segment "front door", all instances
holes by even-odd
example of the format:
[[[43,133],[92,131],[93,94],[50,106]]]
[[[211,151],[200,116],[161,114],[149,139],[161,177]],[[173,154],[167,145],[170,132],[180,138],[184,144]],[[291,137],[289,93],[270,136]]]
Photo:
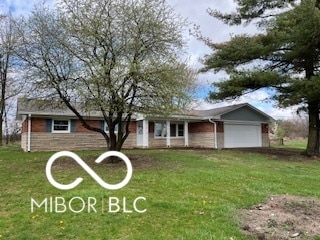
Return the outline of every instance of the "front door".
[[[138,121],[137,124],[137,146],[141,146],[139,147],[143,146],[143,121]]]

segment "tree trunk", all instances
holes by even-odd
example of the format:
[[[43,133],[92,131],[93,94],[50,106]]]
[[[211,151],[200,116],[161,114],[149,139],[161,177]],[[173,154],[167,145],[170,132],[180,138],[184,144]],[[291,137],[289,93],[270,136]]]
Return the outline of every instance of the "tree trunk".
[[[114,131],[116,130],[113,128],[109,128],[109,135],[110,139],[109,150],[112,151],[119,151],[117,144],[117,137]],[[120,159],[118,157],[112,156],[108,159],[107,163],[114,163],[112,164],[120,162]]]
[[[122,118],[123,114],[122,112],[118,114],[116,124],[112,124],[111,120],[110,118],[109,133],[110,140],[109,149],[111,151],[121,151],[122,147],[130,132],[129,130],[129,126],[131,118],[131,114],[129,114],[123,122]],[[117,157],[110,157],[109,163],[117,163],[121,160]],[[117,124],[117,127],[118,125],[117,132],[115,132],[115,128]],[[124,129],[123,125],[126,125]],[[124,131],[125,128],[125,132]]]
[[[2,124],[3,126],[4,116],[5,107],[4,103],[5,105],[5,100],[4,96],[5,95],[1,96],[0,105],[0,146],[3,146],[3,128]],[[3,94],[6,92],[2,91],[2,95]]]
[[[7,109],[5,109],[4,114],[3,123],[4,121],[5,140],[5,144],[8,145],[10,140],[9,132],[8,117],[7,113]]]
[[[319,101],[308,102],[309,125],[309,132],[306,153],[309,156],[318,156],[320,155],[319,144],[319,129],[320,125],[319,114]]]
[[[4,75],[1,70],[1,65],[0,67],[0,74],[1,74],[0,78],[1,84],[1,91],[0,108],[0,146],[4,145],[3,144],[3,125],[5,109],[5,103],[6,85],[6,79]]]
[[[3,130],[2,126],[3,122],[3,119],[0,113],[0,146],[3,146]]]

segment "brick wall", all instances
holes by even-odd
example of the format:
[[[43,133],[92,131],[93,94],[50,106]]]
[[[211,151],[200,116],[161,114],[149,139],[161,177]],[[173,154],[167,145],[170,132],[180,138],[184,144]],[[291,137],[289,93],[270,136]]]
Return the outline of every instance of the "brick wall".
[[[194,123],[189,123],[189,145],[190,147],[211,148],[215,148],[215,139],[214,128],[214,124],[213,124],[209,122],[192,122]],[[218,125],[217,123],[217,133],[218,131]],[[222,127],[223,127],[223,123],[221,122],[222,123]]]
[[[40,118],[36,117],[31,119],[31,131],[34,132],[46,132],[46,118]],[[79,133],[91,133],[92,131],[85,128],[79,120],[76,120],[76,132]],[[101,126],[101,120],[87,120],[87,122],[90,126],[98,128],[102,127]],[[136,133],[136,122],[131,122],[129,125],[129,131],[132,133]],[[22,124],[22,133],[24,133],[28,131],[28,120],[26,119]]]
[[[22,133],[27,132],[28,126],[28,121],[26,118],[26,120],[22,122],[22,130],[21,128]]]
[[[76,120],[76,133],[92,133],[92,131],[85,128],[79,120]],[[91,126],[96,128],[100,128],[101,122],[100,124],[100,120],[87,120],[87,123]]]
[[[224,131],[224,122],[218,121],[216,121],[217,128],[217,132],[219,132],[223,133]]]
[[[76,133],[56,133],[46,132],[46,118],[38,118],[36,117],[31,119],[31,151],[46,151],[77,150],[86,149],[84,150],[95,149],[107,149],[107,144],[105,140],[101,134],[96,132],[91,131],[82,126],[81,122],[77,120],[76,123]],[[125,142],[123,148],[133,148],[136,144],[136,122],[130,122],[129,129],[131,132],[128,138]],[[21,148],[25,151],[27,151],[27,140],[28,124],[28,120],[25,120],[22,125]],[[101,122],[100,120],[88,120],[88,123],[95,127],[100,128]]]
[[[261,125],[261,129],[263,134],[268,134],[269,132],[269,125],[266,123],[262,123]]]
[[[46,120],[42,118],[32,118],[31,121],[31,131],[34,132],[45,132],[46,130]]]
[[[92,131],[85,128],[79,120],[76,120],[76,132],[79,133],[88,133],[92,132]],[[90,126],[94,127],[99,128],[101,127],[101,120],[88,120],[86,121]],[[136,122],[130,122],[129,127],[130,134],[131,133],[136,133]]]
[[[214,132],[214,124],[210,122],[191,122],[193,123],[189,123],[189,132],[191,133],[208,132]],[[224,123],[220,121],[214,121],[216,122],[217,132],[224,132]]]
[[[188,124],[189,128],[188,129],[189,133],[199,133],[210,132],[214,132],[214,127],[212,123],[208,122],[193,122]]]

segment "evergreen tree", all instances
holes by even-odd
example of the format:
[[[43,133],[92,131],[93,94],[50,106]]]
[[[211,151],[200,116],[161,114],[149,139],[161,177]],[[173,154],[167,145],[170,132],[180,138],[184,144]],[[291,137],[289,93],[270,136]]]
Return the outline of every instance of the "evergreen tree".
[[[214,89],[208,97],[212,100],[219,100],[235,98],[247,93],[263,88],[273,89],[275,94],[271,97],[282,107],[300,105],[302,110],[306,110],[309,116],[309,130],[308,143],[306,151],[307,155],[319,155],[319,131],[320,123],[319,119],[320,99],[320,75],[319,71],[320,55],[320,11],[319,7],[320,1],[314,0],[303,0],[298,4],[293,1],[256,1],[238,0],[237,12],[230,14],[225,14],[215,11],[210,11],[211,15],[230,25],[239,24],[248,24],[254,20],[262,32],[253,35],[243,34],[232,37],[229,41],[221,43],[213,43],[202,37],[206,44],[212,48],[213,53],[205,57],[203,72],[211,70],[228,72],[230,79],[213,84]]]

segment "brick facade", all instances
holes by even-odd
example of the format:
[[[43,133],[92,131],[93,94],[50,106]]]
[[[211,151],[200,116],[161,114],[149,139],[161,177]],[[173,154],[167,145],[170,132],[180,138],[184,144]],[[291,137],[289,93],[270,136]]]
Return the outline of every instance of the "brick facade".
[[[79,133],[92,133],[92,131],[87,129],[87,128],[84,127],[80,121],[76,121],[76,131],[74,132]],[[100,121],[96,120],[87,120],[87,123],[91,126],[96,128],[100,128]]]
[[[103,149],[107,149],[107,144],[104,138],[100,133],[89,130],[84,127],[79,120],[75,120],[75,132],[70,133],[66,133],[48,132],[46,128],[46,121],[50,118],[41,118],[35,117],[31,119],[31,140],[30,147],[31,151],[45,151],[52,150],[50,151],[73,150],[80,150]],[[125,148],[133,148],[136,144],[136,122],[131,122],[129,126],[130,135],[126,140],[123,146]],[[27,119],[22,123],[21,146],[24,151],[28,151],[27,141],[28,123]],[[101,120],[88,120],[87,122],[93,127],[101,128]]]
[[[262,134],[268,134],[269,132],[269,125],[265,123],[262,123],[261,126]]]
[[[214,132],[214,127],[212,123],[208,122],[191,122],[193,123],[189,123],[189,130],[188,128],[189,133],[210,133]]]
[[[223,133],[224,131],[224,122],[220,121],[216,121],[217,128],[217,132]]]
[[[50,118],[42,118],[36,117],[31,119],[31,141],[30,145],[31,151],[45,151],[50,150],[54,151],[71,150],[107,149],[107,143],[101,134],[96,132],[91,131],[82,126],[81,122],[78,120],[73,120],[75,125],[73,132],[67,133],[48,132],[46,128],[46,121]],[[203,121],[201,122],[188,122],[188,137],[189,147],[211,148],[215,148],[216,144],[219,149],[224,148],[224,121],[216,121],[217,134],[214,133],[214,124],[207,121]],[[150,148],[164,148],[168,145],[165,137],[155,137],[154,132],[155,124],[153,121],[149,121],[148,146]],[[125,142],[123,148],[133,148],[137,146],[137,122],[131,122],[129,126],[130,134],[128,138]],[[27,142],[28,120],[25,120],[22,124],[22,129],[21,146],[24,151],[27,151]],[[262,123],[261,125],[262,137],[262,147],[269,147],[268,124]],[[170,137],[170,147],[185,147],[185,136]],[[88,123],[92,126],[99,128],[101,127],[101,120],[88,120]],[[217,140],[214,139],[216,135]]]
[[[46,132],[46,120],[49,119],[51,120],[56,118],[43,118],[33,117],[31,123],[31,132],[35,133]],[[75,127],[76,125],[75,132],[78,133],[91,133],[92,131],[85,128],[79,120],[75,120]],[[93,127],[100,128],[101,124],[101,120],[87,120],[86,122],[91,126]],[[129,131],[132,133],[136,133],[136,126],[135,122],[131,122],[129,126]],[[22,124],[22,133],[24,133],[28,131],[28,122],[26,119]]]

